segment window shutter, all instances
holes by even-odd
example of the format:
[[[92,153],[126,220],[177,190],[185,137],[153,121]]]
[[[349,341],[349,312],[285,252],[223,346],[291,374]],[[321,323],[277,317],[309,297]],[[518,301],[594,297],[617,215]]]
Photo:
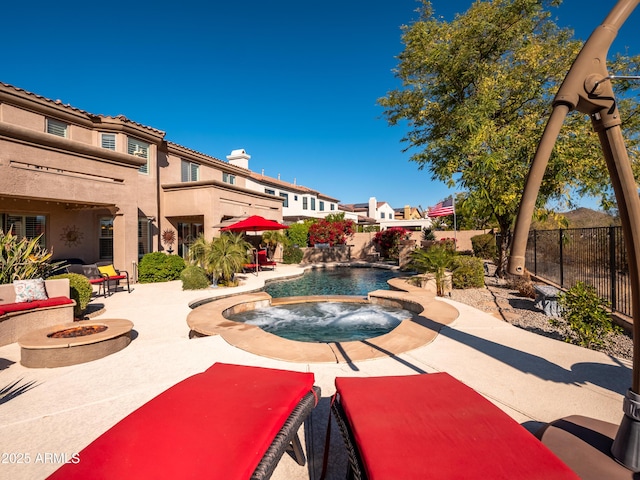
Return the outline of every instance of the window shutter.
[[[47,133],[51,134],[65,138],[67,137],[67,131],[68,125],[62,122],[52,119],[47,119]]]
[[[103,148],[115,151],[116,149],[116,141],[115,134],[104,134],[104,132],[101,136],[101,144],[102,148]]]
[[[198,181],[199,179],[199,165],[197,164],[191,164],[191,181]]]

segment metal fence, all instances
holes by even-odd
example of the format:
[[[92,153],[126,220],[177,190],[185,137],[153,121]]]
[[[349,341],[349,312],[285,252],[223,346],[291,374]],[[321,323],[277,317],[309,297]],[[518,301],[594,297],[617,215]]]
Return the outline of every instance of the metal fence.
[[[526,256],[526,268],[536,276],[556,284],[563,288],[570,288],[578,282],[583,282],[594,286],[599,296],[609,301],[614,311],[631,317],[631,292],[626,251],[621,227],[598,227],[592,228],[550,230],[532,230],[529,234]]]

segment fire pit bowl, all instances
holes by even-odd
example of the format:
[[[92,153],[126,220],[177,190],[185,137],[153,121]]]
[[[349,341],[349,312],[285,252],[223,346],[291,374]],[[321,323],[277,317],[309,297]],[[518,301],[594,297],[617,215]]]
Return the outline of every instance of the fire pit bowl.
[[[21,364],[26,367],[33,368],[46,368],[66,366],[87,362],[101,358],[121,350],[131,342],[131,331],[134,325],[131,321],[123,319],[105,319],[93,321],[80,321],[62,324],[29,332],[18,339],[21,350]]]

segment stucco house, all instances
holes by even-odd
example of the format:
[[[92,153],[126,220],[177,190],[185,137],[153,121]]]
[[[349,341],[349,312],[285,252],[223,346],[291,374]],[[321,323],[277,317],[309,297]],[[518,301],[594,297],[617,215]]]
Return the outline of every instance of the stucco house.
[[[54,251],[54,258],[80,258],[85,262],[112,261],[117,268],[136,271],[138,259],[149,251],[170,250],[184,255],[189,242],[202,232],[209,239],[218,233],[220,223],[226,219],[256,214],[281,222],[283,198],[249,187],[251,175],[246,169],[167,141],[163,131],[134,122],[121,115],[113,117],[93,114],[0,82],[0,229],[31,238],[42,234],[42,244]],[[176,241],[172,244],[163,244],[161,233],[173,231]]]
[[[234,150],[227,158],[230,163],[241,167],[246,170],[248,177],[246,182],[247,188],[280,198],[282,202],[282,216],[284,222],[291,223],[310,218],[323,218],[328,215],[338,213],[339,200],[305,186],[297,184],[295,179],[293,183],[281,180],[279,175],[275,178],[267,176],[263,172],[259,174],[251,171],[249,167],[250,156],[243,150]]]

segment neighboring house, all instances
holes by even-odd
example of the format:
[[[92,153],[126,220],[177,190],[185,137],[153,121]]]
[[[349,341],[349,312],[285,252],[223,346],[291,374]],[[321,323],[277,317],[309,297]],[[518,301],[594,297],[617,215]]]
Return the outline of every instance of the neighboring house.
[[[383,230],[392,227],[401,227],[411,230],[419,230],[430,227],[432,222],[430,218],[423,218],[419,209],[407,206],[402,209],[394,209],[386,202],[378,202],[375,197],[371,197],[367,203],[348,204],[340,205],[340,210],[345,212],[347,218],[354,219],[360,226],[377,225]],[[402,210],[402,215],[398,214],[398,210]]]
[[[291,223],[310,218],[323,218],[328,215],[338,213],[339,200],[304,186],[288,182],[275,178],[249,171],[249,162],[250,156],[243,150],[234,150],[227,158],[230,163],[245,168],[249,177],[246,184],[247,188],[253,190],[277,197],[282,200],[282,213],[283,221]]]
[[[344,212],[357,215],[359,225],[366,225],[377,224],[383,221],[394,219],[395,213],[393,208],[386,202],[378,202],[375,197],[371,197],[367,203],[347,204],[340,205],[340,210],[344,211]]]
[[[421,207],[413,207],[406,205],[402,208],[394,208],[394,218],[397,220],[414,220],[424,218],[425,215]]]
[[[232,218],[257,214],[281,222],[283,198],[250,188],[251,171],[167,141],[164,132],[132,121],[121,115],[114,117],[93,114],[0,82],[0,229],[31,238],[42,235],[41,244],[53,249],[54,259],[79,258],[88,263],[104,260],[113,262],[117,268],[135,271],[139,257],[150,251],[171,250],[186,256],[188,243],[202,232],[208,239],[219,232],[219,223]],[[162,233],[166,231],[174,232],[175,244],[162,244]]]

